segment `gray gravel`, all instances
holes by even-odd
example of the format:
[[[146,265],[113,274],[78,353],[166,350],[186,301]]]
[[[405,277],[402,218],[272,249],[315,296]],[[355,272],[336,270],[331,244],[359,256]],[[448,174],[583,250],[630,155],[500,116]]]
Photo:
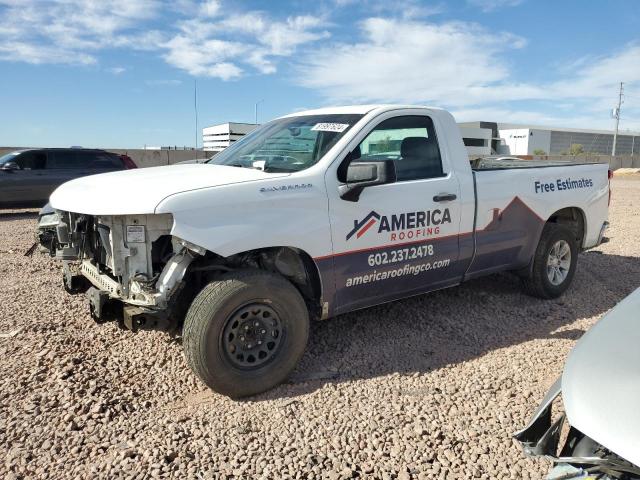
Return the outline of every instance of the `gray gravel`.
[[[114,324],[95,325],[89,317],[83,297],[72,297],[62,291],[58,267],[44,255],[22,256],[31,243],[36,214],[22,211],[0,213],[0,333],[11,333],[0,338],[0,478],[322,478],[541,478],[550,464],[526,459],[509,435],[523,425],[561,369],[567,353],[584,331],[640,283],[640,180],[615,179],[611,217],[611,243],[581,256],[573,288],[559,300],[547,302],[523,296],[514,277],[499,274],[455,288],[371,309],[313,325],[307,354],[289,383],[248,401],[233,401],[206,390],[186,367],[179,342],[159,332],[134,334],[118,330]]]

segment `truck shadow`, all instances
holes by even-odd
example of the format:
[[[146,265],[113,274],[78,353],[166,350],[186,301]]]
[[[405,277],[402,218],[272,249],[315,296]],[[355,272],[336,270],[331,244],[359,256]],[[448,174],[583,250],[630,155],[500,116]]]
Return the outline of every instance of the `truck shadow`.
[[[499,274],[475,280],[460,286],[344,315],[325,322],[314,322],[307,351],[288,384],[254,398],[254,400],[295,396],[310,392],[328,383],[337,383],[398,373],[403,374],[426,373],[445,366],[474,359],[491,351],[538,339],[578,339],[585,331],[572,325],[576,320],[601,316],[640,285],[640,258],[605,254],[594,251],[581,254],[573,286],[561,298],[547,301],[527,296],[521,292],[519,279],[509,274]]]

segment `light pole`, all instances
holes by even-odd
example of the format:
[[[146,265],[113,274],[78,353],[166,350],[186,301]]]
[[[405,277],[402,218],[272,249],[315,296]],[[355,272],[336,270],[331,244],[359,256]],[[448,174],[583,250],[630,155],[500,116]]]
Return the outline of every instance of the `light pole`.
[[[196,160],[198,157],[198,139],[199,135],[198,128],[198,120],[197,97],[197,81],[198,80],[194,79],[194,106],[195,128],[195,152]]]
[[[258,105],[263,102],[264,102],[264,99],[260,99],[262,100],[257,101],[254,106],[255,118],[255,123],[257,126],[258,122]]]
[[[615,128],[613,140],[612,152],[611,155],[614,156],[616,155],[616,147],[618,132],[620,116],[620,112],[621,106],[623,102],[623,92],[624,92],[623,88],[624,83],[620,81],[619,97],[617,106],[614,110],[614,117],[616,121],[615,124]]]

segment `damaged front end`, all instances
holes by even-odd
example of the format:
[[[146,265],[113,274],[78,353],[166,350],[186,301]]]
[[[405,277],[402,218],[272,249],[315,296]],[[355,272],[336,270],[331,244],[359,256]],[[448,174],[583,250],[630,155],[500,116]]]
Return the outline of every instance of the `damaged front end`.
[[[169,329],[174,325],[172,314],[175,310],[183,278],[191,262],[199,256],[205,254],[206,250],[170,235],[173,222],[171,214],[96,216],[59,211],[55,211],[44,229],[41,216],[39,232],[41,246],[63,262],[63,273],[65,289],[70,293],[87,292],[92,316],[98,321],[117,319],[126,327],[132,330],[145,329]]]
[[[566,417],[561,399],[561,378],[558,378],[549,391],[526,426],[521,430],[513,435],[528,456],[541,456],[553,462],[554,466],[546,478],[550,480],[570,479],[633,480],[640,479],[640,468],[623,459],[577,429],[566,423]]]

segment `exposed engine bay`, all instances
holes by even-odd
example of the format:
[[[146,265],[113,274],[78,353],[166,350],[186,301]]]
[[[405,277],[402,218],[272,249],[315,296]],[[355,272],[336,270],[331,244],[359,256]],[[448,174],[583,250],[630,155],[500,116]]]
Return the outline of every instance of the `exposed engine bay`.
[[[195,258],[206,253],[204,249],[170,235],[173,220],[171,214],[148,215],[95,216],[58,211],[54,214],[57,218],[47,220],[48,228],[43,228],[41,220],[40,243],[49,247],[51,255],[63,261],[65,288],[72,293],[88,290],[91,311],[95,318],[102,318],[108,301],[119,300],[125,303],[124,321],[131,323],[131,316],[160,318],[159,311],[166,317],[172,298],[177,292],[188,267]]]
[[[119,320],[123,326],[134,331],[141,329],[156,329],[169,330],[179,325],[192,294],[217,275],[233,270],[245,268],[258,268],[280,273],[295,283],[305,296],[311,298],[313,288],[319,288],[319,281],[311,278],[311,266],[304,263],[293,249],[279,248],[246,252],[228,257],[218,256],[201,247],[172,235],[173,218],[171,214],[97,216],[59,211],[54,211],[41,216],[38,233],[40,246],[52,256],[62,261],[64,285],[67,292],[74,294],[86,292],[92,316],[96,321]],[[320,317],[318,308],[312,308]]]

